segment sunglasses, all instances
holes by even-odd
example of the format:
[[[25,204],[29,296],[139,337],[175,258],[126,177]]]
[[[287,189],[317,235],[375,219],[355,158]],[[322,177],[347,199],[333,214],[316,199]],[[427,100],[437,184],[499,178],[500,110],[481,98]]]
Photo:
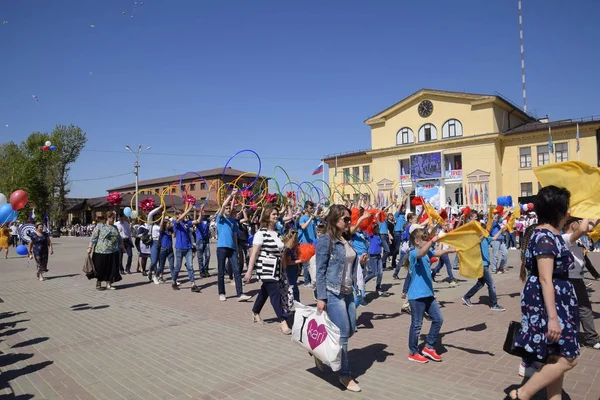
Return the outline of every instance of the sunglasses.
[[[351,217],[344,217],[343,219],[344,223],[350,223],[351,221]]]

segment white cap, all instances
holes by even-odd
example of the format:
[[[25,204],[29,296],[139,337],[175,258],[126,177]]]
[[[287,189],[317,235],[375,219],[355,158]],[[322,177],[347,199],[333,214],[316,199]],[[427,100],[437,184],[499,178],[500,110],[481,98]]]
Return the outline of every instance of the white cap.
[[[422,225],[418,224],[412,224],[409,229],[409,234],[411,234],[417,229],[424,229],[424,227]]]

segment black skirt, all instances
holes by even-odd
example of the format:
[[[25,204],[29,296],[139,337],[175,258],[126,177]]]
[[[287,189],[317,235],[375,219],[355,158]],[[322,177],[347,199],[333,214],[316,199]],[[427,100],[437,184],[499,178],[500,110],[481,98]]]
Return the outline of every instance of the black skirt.
[[[111,283],[117,282],[122,280],[119,270],[120,262],[120,255],[119,251],[108,254],[94,253],[92,258],[96,272],[96,277],[99,281],[103,281]]]

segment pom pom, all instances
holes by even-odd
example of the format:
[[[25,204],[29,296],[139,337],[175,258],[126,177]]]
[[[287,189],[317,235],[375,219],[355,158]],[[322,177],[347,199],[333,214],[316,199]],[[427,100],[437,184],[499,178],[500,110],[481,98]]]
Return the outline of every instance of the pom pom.
[[[252,202],[248,203],[248,206],[251,211],[255,211],[259,208],[258,207],[256,202]]]
[[[265,202],[267,203],[271,203],[271,204],[276,202],[277,200],[277,195],[275,194],[266,194],[265,198]]]
[[[411,202],[412,205],[415,206],[423,205],[424,204],[424,200],[423,197],[419,196],[415,196]]]
[[[140,202],[140,207],[143,211],[148,212],[149,212],[155,208],[156,207],[155,204],[154,199],[151,197],[147,197]]]
[[[385,222],[387,218],[387,216],[385,212],[383,211],[379,211],[378,214],[378,221],[381,223]]]
[[[356,208],[352,208],[351,211],[351,224],[352,226],[356,226],[360,217],[360,210]]]
[[[288,191],[286,194],[286,198],[293,200],[296,200],[296,193],[292,191]]]
[[[439,214],[442,219],[447,220],[448,216],[446,209],[442,209],[444,210],[441,210]]]
[[[253,195],[252,191],[246,189],[242,191],[241,190],[240,194],[242,198],[246,200],[252,197]]]
[[[112,206],[116,206],[120,205],[123,200],[123,196],[118,192],[112,192],[114,193],[110,193],[106,198],[110,205]]]
[[[438,261],[438,258],[437,257],[433,257],[431,258],[430,259],[430,263],[432,264]]]
[[[298,246],[298,251],[297,251],[299,258],[302,262],[307,262],[315,255],[316,251],[316,249],[314,245],[307,243],[303,243]]]
[[[419,224],[423,224],[429,217],[428,217],[427,213],[423,213],[423,214],[420,221],[419,220]]]
[[[502,214],[504,211],[504,207],[499,205],[494,209],[493,214]]]
[[[196,198],[190,195],[186,195],[184,201],[186,203],[191,204],[189,205],[194,205],[196,202]]]
[[[468,207],[466,207],[462,210],[462,214],[466,216],[467,216],[473,211],[469,208],[471,207],[466,206]]]
[[[370,211],[366,210],[365,213],[369,213],[370,215],[369,217],[364,219],[359,226],[359,229],[369,234],[373,234],[374,233],[373,229],[373,225],[376,220],[374,210],[370,210]]]

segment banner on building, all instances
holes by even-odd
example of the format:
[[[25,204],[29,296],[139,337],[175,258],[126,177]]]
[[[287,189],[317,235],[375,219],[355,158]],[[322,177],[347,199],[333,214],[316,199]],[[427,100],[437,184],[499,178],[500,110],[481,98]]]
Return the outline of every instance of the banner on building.
[[[441,204],[440,191],[440,182],[436,180],[432,180],[430,181],[419,181],[415,183],[415,191],[416,196],[421,196],[427,200],[434,208],[439,209]]]
[[[415,154],[410,156],[410,168],[412,180],[423,180],[438,179],[442,178],[442,152],[433,152],[431,153]]]

